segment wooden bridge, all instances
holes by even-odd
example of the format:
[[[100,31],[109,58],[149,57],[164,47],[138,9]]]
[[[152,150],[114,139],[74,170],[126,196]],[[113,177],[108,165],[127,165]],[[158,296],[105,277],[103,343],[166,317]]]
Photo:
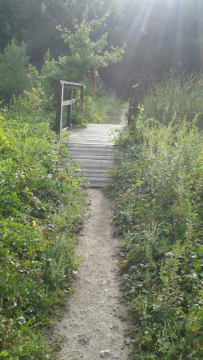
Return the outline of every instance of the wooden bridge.
[[[122,109],[121,114],[121,121],[119,125],[107,124],[88,124],[88,128],[79,128],[73,129],[68,139],[68,145],[69,153],[73,158],[80,165],[81,171],[85,176],[85,180],[90,187],[103,187],[113,180],[108,173],[108,169],[111,169],[115,165],[116,153],[116,149],[122,151],[112,140],[110,143],[110,137],[115,138],[119,136],[118,130],[124,129],[125,125],[124,119],[125,109]],[[66,129],[70,130],[71,124],[71,114],[72,106],[77,100],[72,98],[72,92],[75,90],[80,90],[80,100],[83,105],[84,98],[84,85],[60,80],[58,83],[57,104],[56,111],[56,132],[60,138],[62,127],[62,119],[63,107],[67,107],[67,112]]]
[[[119,130],[124,129],[124,125],[98,124],[88,124],[87,128],[74,129],[68,139],[68,145],[69,153],[73,158],[77,162],[78,162],[81,168],[81,173],[85,174],[85,179],[90,187],[103,187],[112,181],[112,179],[108,173],[108,169],[111,169],[115,164],[116,153],[116,149],[121,149],[113,142],[109,142],[110,138],[109,134],[114,133],[113,137],[119,136],[117,131],[116,133],[116,129]]]

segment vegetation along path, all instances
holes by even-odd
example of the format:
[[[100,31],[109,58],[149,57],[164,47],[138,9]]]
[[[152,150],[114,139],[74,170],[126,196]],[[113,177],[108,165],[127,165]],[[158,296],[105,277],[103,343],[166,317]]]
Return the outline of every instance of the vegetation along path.
[[[113,237],[114,228],[112,222],[112,202],[104,195],[103,190],[92,188],[88,190],[88,205],[89,211],[83,228],[78,237],[78,252],[85,255],[81,268],[78,273],[74,274],[74,280],[73,293],[70,298],[70,307],[68,311],[60,320],[56,322],[53,334],[53,338],[63,336],[62,347],[57,358],[61,360],[76,360],[80,359],[89,360],[93,360],[105,358],[126,360],[131,358],[132,348],[130,340],[128,337],[128,329],[129,325],[126,319],[126,309],[121,300],[120,284],[117,265],[118,261],[118,250],[121,239]]]

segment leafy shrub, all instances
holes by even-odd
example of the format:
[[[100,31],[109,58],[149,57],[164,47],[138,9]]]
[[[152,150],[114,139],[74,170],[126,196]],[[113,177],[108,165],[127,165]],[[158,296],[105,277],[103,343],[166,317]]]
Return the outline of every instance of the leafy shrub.
[[[42,336],[42,327],[50,322],[57,310],[57,307],[63,305],[70,286],[69,279],[70,272],[78,266],[79,258],[74,256],[75,240],[75,233],[81,226],[81,217],[83,206],[83,195],[80,188],[80,178],[75,177],[76,166],[68,156],[66,148],[58,145],[53,132],[49,130],[49,122],[39,117],[22,117],[12,106],[11,110],[5,108],[0,111],[0,165],[1,169],[0,178],[0,275],[1,279],[0,290],[1,305],[0,310],[0,357],[5,355],[10,359],[50,359],[50,351],[45,346]],[[64,155],[68,160],[68,165],[64,166]]]
[[[97,110],[96,101],[95,99],[89,96],[85,96],[84,105],[84,115],[83,115],[86,122],[93,123],[101,123],[102,121],[102,119]]]

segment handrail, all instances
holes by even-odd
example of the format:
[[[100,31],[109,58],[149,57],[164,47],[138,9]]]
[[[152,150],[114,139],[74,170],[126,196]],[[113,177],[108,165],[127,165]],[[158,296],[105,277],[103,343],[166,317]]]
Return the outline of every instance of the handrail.
[[[56,116],[56,134],[58,134],[60,138],[62,130],[62,119],[63,107],[67,105],[67,116],[66,125],[68,129],[71,125],[71,118],[72,104],[76,103],[78,99],[72,99],[72,90],[80,90],[80,98],[83,108],[84,102],[84,91],[85,85],[79,83],[67,82],[59,79],[58,84],[57,95]],[[67,98],[64,102],[64,90],[68,90],[67,94]]]
[[[140,83],[133,86],[132,86],[130,94],[130,100],[128,116],[128,123],[129,125],[132,119],[132,116],[136,114],[137,113],[139,109],[138,108],[139,102],[141,97],[141,93],[143,88],[142,84]]]

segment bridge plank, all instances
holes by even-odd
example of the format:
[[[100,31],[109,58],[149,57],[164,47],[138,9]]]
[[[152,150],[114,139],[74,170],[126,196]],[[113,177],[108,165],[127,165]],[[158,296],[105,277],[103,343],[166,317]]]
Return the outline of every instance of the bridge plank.
[[[116,132],[116,129],[120,130],[124,130],[125,126],[120,125],[102,124],[89,124],[87,128],[81,129],[74,129],[68,139],[68,147],[69,153],[72,157],[79,165],[81,169],[81,173],[83,173],[85,177],[86,182],[89,182],[89,187],[103,187],[111,182],[112,180],[107,170],[112,168],[115,164],[115,160],[118,155],[116,155],[116,149],[121,150],[121,146],[116,146],[114,141],[109,143],[110,138],[109,134],[113,133],[114,138],[118,137],[118,132]]]

